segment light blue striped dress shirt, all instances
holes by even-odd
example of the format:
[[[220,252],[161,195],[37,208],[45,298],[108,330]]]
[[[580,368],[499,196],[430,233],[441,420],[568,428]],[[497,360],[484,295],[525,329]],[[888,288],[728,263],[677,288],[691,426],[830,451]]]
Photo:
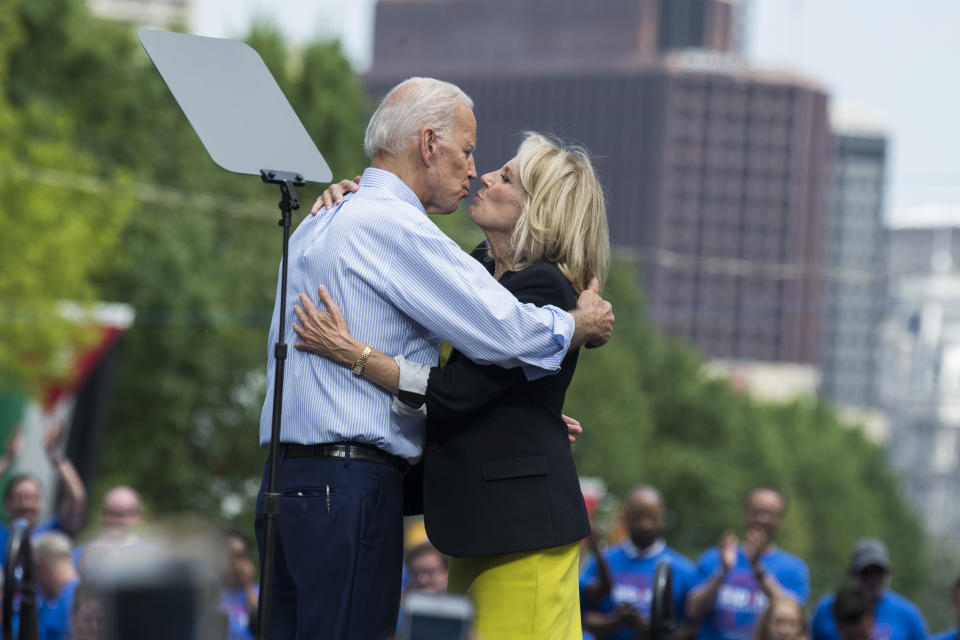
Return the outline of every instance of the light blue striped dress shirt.
[[[349,441],[365,443],[413,462],[422,455],[423,417],[399,415],[391,411],[391,396],[372,383],[355,377],[349,368],[292,347],[299,339],[292,330],[293,308],[301,291],[316,299],[317,285],[324,284],[342,310],[352,336],[386,353],[431,366],[436,365],[442,338],[475,361],[510,367],[523,366],[529,379],[558,369],[573,335],[574,319],[563,310],[520,303],[490,275],[482,265],[463,251],[431,221],[414,193],[393,173],[369,167],[363,174],[360,189],[335,208],[304,219],[290,238],[285,341],[289,344],[282,404],[281,441],[307,444]],[[280,278],[268,343],[267,391],[260,422],[260,445],[270,444],[275,366],[273,351],[278,335]]]

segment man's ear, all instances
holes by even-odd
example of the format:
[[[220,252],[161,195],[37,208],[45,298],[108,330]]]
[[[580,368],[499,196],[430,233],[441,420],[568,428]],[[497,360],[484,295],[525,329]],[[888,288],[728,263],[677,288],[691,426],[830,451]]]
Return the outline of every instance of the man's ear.
[[[435,130],[428,126],[420,131],[418,138],[420,155],[421,159],[425,166],[429,167],[433,165],[438,141]]]

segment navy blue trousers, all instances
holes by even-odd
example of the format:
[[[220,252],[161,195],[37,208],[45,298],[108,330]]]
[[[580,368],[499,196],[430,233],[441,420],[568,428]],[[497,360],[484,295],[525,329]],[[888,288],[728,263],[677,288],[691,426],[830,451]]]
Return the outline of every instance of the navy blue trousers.
[[[270,640],[381,640],[391,637],[395,631],[400,597],[403,538],[402,510],[403,490],[402,474],[394,467],[374,462],[321,458],[284,458],[281,450],[278,477],[278,491],[281,495],[277,526],[277,535],[270,631]],[[268,460],[256,508],[256,532],[262,564],[263,550],[262,494],[267,489],[269,466]]]

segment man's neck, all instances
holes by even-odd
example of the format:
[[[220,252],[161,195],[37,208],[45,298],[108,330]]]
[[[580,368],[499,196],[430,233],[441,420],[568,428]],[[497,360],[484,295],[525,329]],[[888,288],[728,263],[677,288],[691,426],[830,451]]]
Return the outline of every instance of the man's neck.
[[[382,152],[377,152],[374,156],[370,166],[377,169],[388,171],[396,176],[411,189],[421,203],[425,203],[426,192],[423,172],[418,170],[408,156],[387,154]]]
[[[666,544],[664,538],[657,538],[654,542],[647,546],[642,548],[638,547],[630,538],[626,538],[625,544],[628,554],[634,557],[648,558],[658,554],[666,548]]]

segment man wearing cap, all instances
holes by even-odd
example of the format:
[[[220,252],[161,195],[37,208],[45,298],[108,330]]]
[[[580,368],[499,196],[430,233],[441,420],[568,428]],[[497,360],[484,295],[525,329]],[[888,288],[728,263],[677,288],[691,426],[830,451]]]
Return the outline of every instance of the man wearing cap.
[[[892,571],[886,546],[881,540],[865,538],[858,541],[851,555],[849,573],[852,581],[866,592],[874,603],[874,620],[871,640],[926,640],[928,635],[925,621],[919,609],[911,602],[888,588]],[[819,603],[812,621],[812,640],[840,640],[834,610],[835,595],[828,595]]]

